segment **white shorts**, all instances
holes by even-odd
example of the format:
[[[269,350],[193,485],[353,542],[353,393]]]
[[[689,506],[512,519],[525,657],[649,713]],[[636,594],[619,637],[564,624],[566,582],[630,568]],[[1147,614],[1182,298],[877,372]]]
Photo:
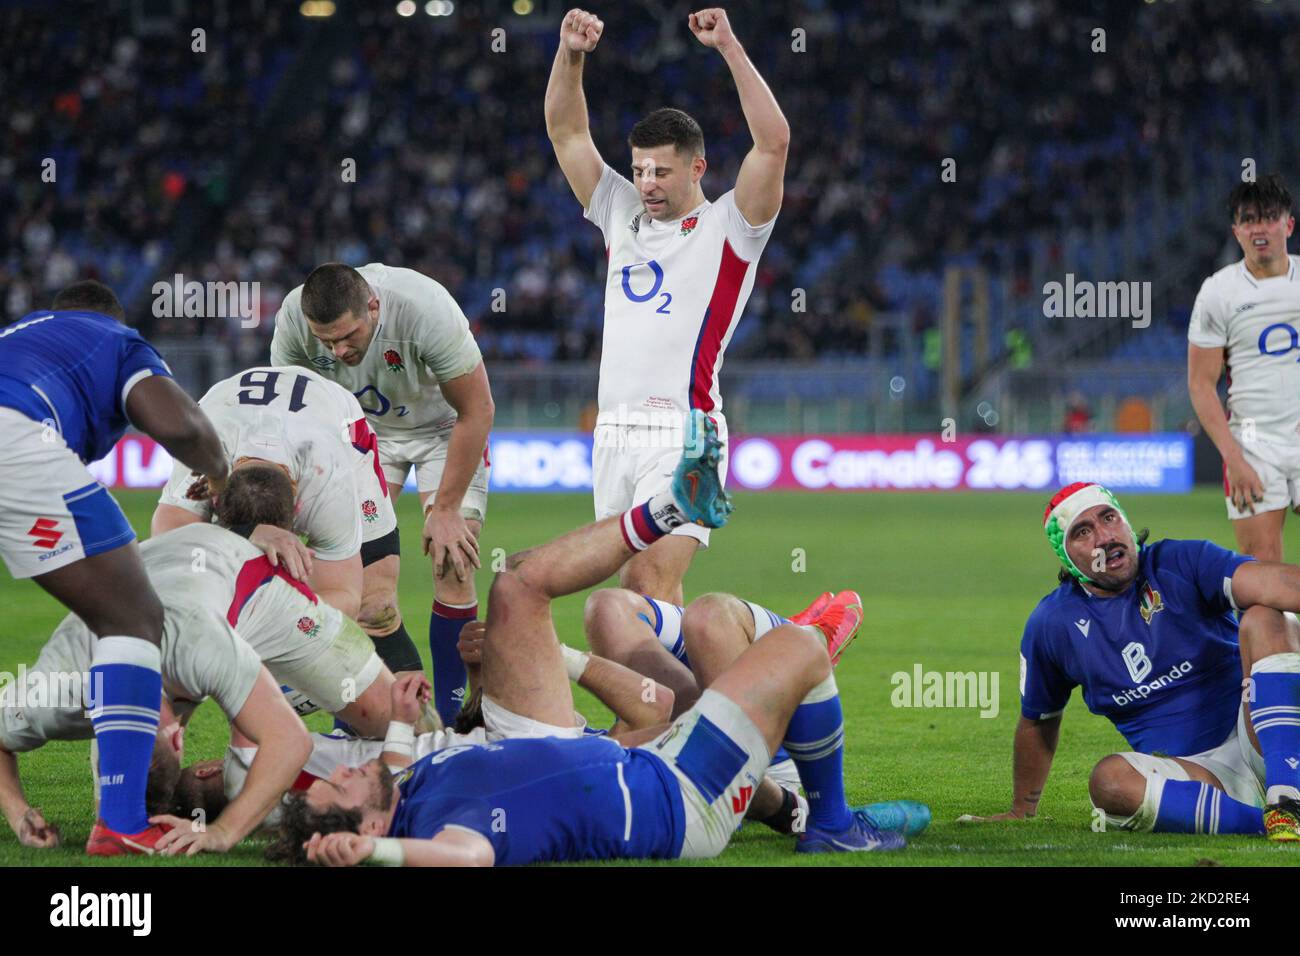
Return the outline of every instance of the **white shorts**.
[[[383,664],[375,651],[373,642],[357,623],[324,604],[327,623],[324,638],[296,627],[283,628],[278,641],[261,643],[256,649],[266,667],[277,681],[302,695],[325,711],[337,713],[359,698],[374,682],[383,669]],[[342,619],[332,629],[333,638],[329,638],[331,618]],[[299,625],[314,623],[309,618],[302,618]]]
[[[577,739],[583,737],[587,723],[585,717],[575,712],[573,726],[550,725],[515,713],[501,706],[484,693],[481,700],[481,706],[487,742],[491,743],[504,739],[556,737]]]
[[[593,438],[593,485],[596,520],[622,513],[670,487],[673,473],[682,457],[684,440],[681,429],[606,424],[596,426]],[[710,415],[717,425],[719,437],[724,443],[719,472],[725,486],[728,465],[727,422],[721,413]],[[673,530],[672,534],[696,538],[702,548],[707,548],[711,529],[689,522]]]
[[[771,758],[762,734],[736,702],[713,690],[705,690],[694,706],[680,716],[661,736],[640,748],[662,759],[672,770],[680,783],[685,819],[685,833],[680,858],[707,858],[719,855],[742,822]]]
[[[417,488],[420,493],[432,493],[438,491],[446,461],[450,435],[450,431],[431,437],[404,439],[378,437],[379,460],[388,482],[399,486],[403,484],[412,466],[416,469]],[[461,515],[468,520],[485,521],[487,506],[490,462],[486,448],[462,501]]]
[[[87,469],[54,428],[35,421],[13,409],[0,407],[0,544],[0,555],[14,578],[31,578],[133,542],[135,534],[117,502]]]
[[[364,418],[351,424],[351,438],[354,449],[358,452],[354,470],[358,495],[358,506],[361,522],[363,543],[377,540],[391,533],[398,526],[392,500],[388,490],[386,473],[381,465],[377,439]]]
[[[1300,445],[1292,446],[1273,444],[1257,440],[1250,442],[1240,442],[1246,462],[1257,472],[1264,489],[1263,501],[1254,504],[1254,514],[1300,507]],[[1238,511],[1228,496],[1225,471],[1225,499],[1229,520],[1237,520],[1253,516],[1251,511]]]
[[[1263,758],[1251,744],[1246,723],[1248,718],[1244,703],[1240,710],[1237,725],[1222,744],[1201,753],[1179,758],[1204,768],[1218,779],[1227,795],[1239,802],[1262,808],[1265,804],[1265,767]],[[1160,757],[1148,754],[1129,752],[1120,754],[1131,766],[1149,780],[1155,778],[1185,781],[1191,779],[1187,771],[1173,757]],[[1140,809],[1128,819],[1106,814],[1106,826],[1126,830],[1149,831],[1154,827],[1158,807],[1151,804],[1149,787]]]

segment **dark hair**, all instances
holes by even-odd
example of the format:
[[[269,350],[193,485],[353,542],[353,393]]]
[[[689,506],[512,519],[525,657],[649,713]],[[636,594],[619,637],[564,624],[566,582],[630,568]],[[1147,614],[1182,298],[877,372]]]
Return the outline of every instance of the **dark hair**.
[[[294,514],[294,491],[291,481],[281,468],[273,464],[249,464],[233,470],[225,490],[218,497],[216,511],[219,523],[224,527],[247,525],[267,524],[286,529],[291,528]]]
[[[305,792],[299,791],[285,797],[282,806],[282,813],[278,827],[278,838],[266,850],[265,856],[269,861],[303,865],[307,863],[306,852],[303,846],[316,832],[323,836],[336,832],[358,832],[362,821],[362,811],[358,809],[345,809],[335,806],[319,811],[308,806]]]
[[[1058,570],[1058,583],[1063,584],[1068,582],[1074,580],[1074,576],[1062,566]],[[1149,529],[1144,528],[1137,532],[1136,537],[1139,547],[1144,546],[1150,535]]]
[[[167,814],[175,811],[175,794],[181,775],[179,756],[165,736],[161,734],[157,736],[147,777],[145,798],[146,810],[149,815]]]
[[[1253,182],[1240,182],[1232,189],[1228,199],[1228,211],[1231,222],[1235,223],[1242,211],[1254,208],[1262,218],[1272,219],[1283,213],[1290,213],[1293,205],[1292,197],[1280,176],[1276,174],[1269,174]]]
[[[369,286],[364,278],[356,269],[341,263],[334,262],[320,265],[310,273],[302,288],[301,307],[304,315],[309,321],[322,325],[328,325],[348,311],[357,319],[366,313],[370,296]]]
[[[96,312],[113,318],[120,322],[125,322],[125,311],[120,301],[111,288],[97,280],[88,279],[75,282],[66,287],[55,296],[51,308],[56,311],[87,311]]]
[[[182,770],[174,792],[171,810],[164,811],[183,818],[193,818],[195,810],[202,810],[208,820],[214,819],[223,812],[228,802],[224,790],[224,776],[220,775],[202,778],[196,773],[196,763]]]
[[[467,735],[477,728],[486,726],[482,712],[482,687],[475,687],[471,694],[467,697],[456,717],[453,727],[453,732],[462,735]]]
[[[633,126],[628,138],[629,147],[650,148],[671,144],[678,150],[690,156],[705,156],[704,138],[700,125],[690,116],[681,110],[670,108],[661,108],[650,113]]]

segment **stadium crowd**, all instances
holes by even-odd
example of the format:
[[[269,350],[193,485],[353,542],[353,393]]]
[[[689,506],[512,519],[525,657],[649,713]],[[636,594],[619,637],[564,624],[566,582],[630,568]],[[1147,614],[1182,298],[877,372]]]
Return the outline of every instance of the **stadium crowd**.
[[[193,53],[181,22],[141,36],[127,14],[88,4],[75,16],[10,12],[0,43],[16,104],[0,159],[5,248],[0,268],[10,320],[68,280],[75,260],[91,260],[102,277],[118,282],[149,335],[195,335],[194,320],[153,320],[146,293],[162,267],[194,279],[259,280],[265,313],[320,260],[400,262],[438,278],[463,305],[488,358],[541,361],[590,357],[599,349],[601,240],[570,197],[546,141],[541,109],[554,30],[461,4],[452,18],[398,17],[389,4],[340,5],[339,17],[352,18],[346,42],[323,74],[294,75],[290,64],[311,49],[317,25],[275,7],[208,27],[208,53]],[[1113,1],[1086,13],[1064,0],[1025,0],[997,9],[972,3],[863,5],[843,0],[744,10],[734,19],[745,43],[795,124],[783,217],[763,260],[732,356],[803,359],[866,353],[873,315],[898,310],[918,334],[938,321],[944,264],[979,262],[1009,281],[995,313],[1039,306],[1028,268],[1037,243],[1047,262],[1061,263],[1071,229],[1085,229],[1099,214],[1111,230],[1121,228],[1121,182],[1150,183],[1160,161],[1169,192],[1186,191],[1179,163],[1160,144],[1202,141],[1270,108],[1266,89],[1249,74],[1250,62],[1288,57],[1297,45],[1296,32],[1268,28],[1281,12],[1194,2],[1140,5]],[[592,66],[591,124],[603,156],[618,167],[626,158],[625,132],[642,112],[667,102],[687,109],[703,124],[711,165],[704,187],[713,196],[730,187],[749,140],[719,63],[695,50],[673,16],[649,32],[614,21]],[[257,123],[282,83],[295,102],[291,121],[246,182],[229,179],[236,157],[260,148]],[[181,198],[195,189],[205,192],[203,238],[181,262],[167,258]],[[234,321],[200,323],[197,334],[229,339],[241,358],[264,354],[271,323],[250,336]],[[46,155],[60,161],[58,184],[43,184],[37,174]],[[792,290],[806,289],[806,312],[791,320]],[[938,182],[944,158],[957,159],[955,183]],[[491,52],[491,29],[506,25],[506,50]],[[341,163],[356,161],[356,182],[343,182]]]

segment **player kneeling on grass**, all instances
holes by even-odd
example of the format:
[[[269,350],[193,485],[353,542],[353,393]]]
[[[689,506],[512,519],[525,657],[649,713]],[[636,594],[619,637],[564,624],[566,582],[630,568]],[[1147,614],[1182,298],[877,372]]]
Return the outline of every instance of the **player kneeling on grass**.
[[[289,800],[273,857],[335,865],[371,862],[417,866],[514,864],[587,859],[712,857],[723,851],[747,809],[772,755],[782,743],[794,755],[809,798],[810,821],[797,846],[804,852],[888,850],[905,845],[902,835],[879,832],[845,802],[842,770],[843,717],[822,629],[786,623],[746,650],[686,713],[650,743],[628,749],[607,738],[504,740],[493,744],[452,748],[421,759],[395,777],[383,761],[343,769]],[[628,559],[687,520],[715,528],[724,524],[731,507],[717,475],[721,447],[713,424],[698,411],[691,416],[685,453],[669,490],[618,517],[607,518],[512,558],[493,582],[483,656],[484,680],[501,686],[499,705],[553,724],[568,719],[574,708],[550,613],[550,601],[601,582]],[[499,648],[518,643],[519,659],[532,658],[534,680],[516,680]]]
[[[1061,715],[1073,687],[1081,685],[1088,710],[1110,719],[1134,750],[1105,757],[1094,767],[1089,784],[1090,797],[1109,825],[1132,830],[1193,833],[1264,833],[1278,841],[1300,841],[1300,626],[1282,612],[1300,610],[1300,567],[1241,556],[1207,541],[1164,540],[1146,547],[1146,531],[1137,536],[1113,495],[1097,484],[1075,483],[1050,499],[1043,526],[1063,568],[1058,588],[1040,602],[1028,620],[1021,645],[1022,714],[1015,736],[1013,808],[993,820],[1034,816],[1057,744]]]
[[[862,607],[861,597],[854,591],[823,592],[807,608],[787,619],[759,604],[729,594],[713,593],[702,596],[684,608],[621,588],[606,588],[591,593],[585,606],[584,625],[592,650],[625,662],[658,659],[660,672],[671,667],[681,672],[674,680],[687,696],[677,696],[674,717],[690,708],[701,694],[746,648],[783,623],[818,626],[827,635],[827,650],[834,667],[861,627]],[[799,793],[800,782],[796,765],[783,747],[775,753],[760,788],[755,793],[747,816],[783,833],[793,833],[807,818],[807,803]],[[929,824],[929,808],[912,801],[892,801],[863,808],[878,828],[916,835]]]
[[[170,828],[153,846],[129,845],[112,854],[225,852],[258,826],[301,770],[310,750],[306,728],[286,703],[278,685],[226,619],[199,600],[189,601],[163,586],[164,617],[161,641],[162,718],[156,739],[146,795],[150,824]],[[109,716],[129,729],[135,723],[132,713],[103,704],[102,683],[91,670],[95,652],[95,636],[80,618],[70,614],[59,624],[22,683],[9,683],[0,695],[0,808],[24,847],[47,848],[61,844],[60,830],[24,799],[16,755],[36,750],[49,741],[90,739],[96,734],[93,722]],[[180,766],[182,730],[198,704],[210,696],[243,736],[260,743],[258,758],[251,766],[244,791],[209,822],[162,814],[172,808]]]

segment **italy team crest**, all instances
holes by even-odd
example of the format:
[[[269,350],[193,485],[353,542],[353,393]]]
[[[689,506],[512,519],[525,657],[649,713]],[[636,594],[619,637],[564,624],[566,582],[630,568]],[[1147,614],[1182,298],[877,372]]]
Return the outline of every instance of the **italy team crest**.
[[[1143,585],[1140,596],[1139,610],[1146,624],[1150,625],[1154,615],[1165,608],[1160,593],[1153,588],[1150,583],[1146,581]]]

